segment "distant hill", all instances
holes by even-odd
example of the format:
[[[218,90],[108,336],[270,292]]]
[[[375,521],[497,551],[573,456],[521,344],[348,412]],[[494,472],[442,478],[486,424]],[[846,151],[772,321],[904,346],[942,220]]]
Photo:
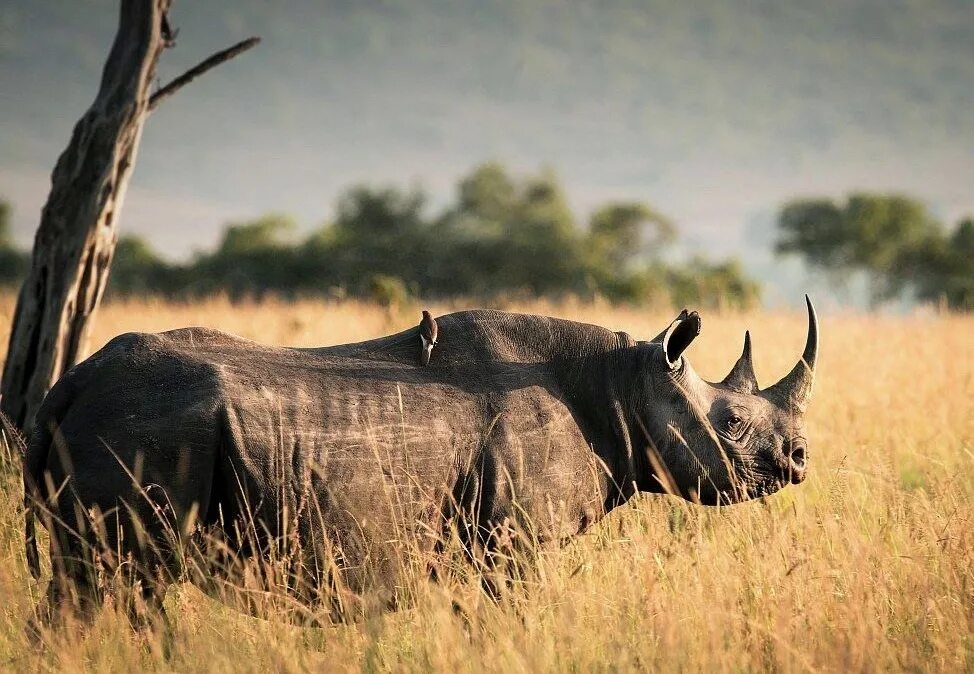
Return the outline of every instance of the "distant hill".
[[[367,0],[316,2],[249,0],[176,1],[172,17],[179,30],[178,47],[165,55],[159,73],[164,81],[218,48],[253,33],[264,36],[264,45],[188,87],[149,122],[122,228],[146,234],[160,249],[177,256],[214,242],[223,220],[273,210],[292,212],[309,226],[329,217],[337,192],[354,182],[421,182],[441,201],[459,176],[477,162],[493,158],[524,170],[548,164],[560,173],[578,210],[609,197],[643,198],[676,220],[691,248],[718,254],[737,251],[761,267],[769,262],[746,232],[762,232],[782,199],[802,193],[839,194],[855,188],[900,189],[929,200],[949,220],[974,209],[969,182],[974,169],[974,7],[968,0],[885,0],[827,1],[735,0],[724,2],[605,1]],[[46,178],[76,119],[90,101],[115,27],[115,1],[9,0],[0,4],[0,194],[14,201],[16,234],[27,239],[47,188]]]

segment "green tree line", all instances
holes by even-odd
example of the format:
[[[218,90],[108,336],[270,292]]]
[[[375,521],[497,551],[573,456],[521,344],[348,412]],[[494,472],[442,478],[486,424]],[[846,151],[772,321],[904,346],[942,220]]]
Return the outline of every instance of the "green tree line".
[[[588,298],[599,296],[618,302],[671,302],[675,304],[749,306],[759,299],[760,285],[746,276],[736,260],[712,262],[699,257],[681,265],[667,264],[662,256],[678,236],[673,223],[652,208],[639,202],[612,202],[595,209],[585,224],[577,220],[556,177],[548,172],[516,178],[498,163],[480,165],[459,181],[453,200],[432,216],[422,191],[357,186],[340,196],[333,221],[301,238],[291,218],[273,213],[255,220],[227,225],[218,247],[183,264],[166,262],[141,237],[122,236],[116,250],[109,292],[117,294],[157,294],[181,298],[225,291],[235,298],[267,294],[353,296],[393,302],[412,296],[439,298],[464,296],[482,298],[573,295]]]
[[[840,281],[851,272],[865,272],[869,280],[873,303],[904,295],[926,302],[945,302],[949,307],[964,310],[974,310],[974,219],[966,218],[950,229],[931,214],[926,205],[915,199],[899,194],[853,193],[842,204],[829,199],[799,199],[786,204],[779,213],[776,249],[781,254],[799,254],[812,266],[826,271]]]
[[[698,257],[679,264],[665,261],[665,253],[679,236],[671,220],[641,202],[610,202],[595,209],[583,223],[576,218],[556,177],[548,171],[517,178],[497,163],[482,164],[458,182],[452,201],[432,215],[423,191],[357,185],[340,196],[333,221],[300,238],[293,220],[280,213],[226,226],[219,246],[184,263],[168,263],[140,237],[122,236],[117,247],[110,285],[111,294],[156,294],[180,299],[222,292],[236,298],[268,294],[350,296],[397,302],[414,295],[429,298],[467,297],[484,298],[573,295],[585,298],[600,296],[615,302],[748,307],[760,298],[760,285],[746,274],[736,260],[712,261]],[[974,309],[974,220],[969,218],[948,229],[921,201],[899,194],[853,193],[844,201],[803,198],[786,203],[778,213],[775,249],[780,255],[796,254],[839,281],[852,272],[867,273],[874,303],[903,295],[964,310]],[[0,284],[16,284],[26,271],[27,255],[14,247],[9,234],[9,207],[0,201]]]

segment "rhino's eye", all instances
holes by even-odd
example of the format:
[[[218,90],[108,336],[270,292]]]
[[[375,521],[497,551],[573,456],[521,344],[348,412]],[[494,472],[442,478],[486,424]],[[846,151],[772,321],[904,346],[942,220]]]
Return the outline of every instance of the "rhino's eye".
[[[725,431],[733,437],[736,437],[743,431],[745,423],[742,417],[736,414],[732,413],[725,419]]]

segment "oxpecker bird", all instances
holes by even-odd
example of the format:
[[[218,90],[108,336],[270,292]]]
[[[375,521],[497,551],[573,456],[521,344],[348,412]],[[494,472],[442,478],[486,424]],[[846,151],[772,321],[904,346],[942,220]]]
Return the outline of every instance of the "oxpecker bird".
[[[432,351],[437,342],[437,338],[438,330],[436,322],[427,310],[423,310],[419,330],[421,345],[420,361],[423,366],[429,365]]]

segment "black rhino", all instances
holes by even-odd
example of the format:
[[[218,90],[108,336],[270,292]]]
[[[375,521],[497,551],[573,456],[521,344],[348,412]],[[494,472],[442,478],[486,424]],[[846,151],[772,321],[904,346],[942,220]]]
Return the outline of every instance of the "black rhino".
[[[656,338],[645,342],[601,327],[545,317],[477,309],[438,317],[435,354],[425,367],[417,362],[418,328],[357,344],[311,349],[269,347],[206,328],[188,328],[157,334],[124,334],[72,369],[52,388],[37,416],[25,460],[28,559],[35,576],[39,570],[33,519],[39,515],[51,532],[52,580],[46,602],[53,609],[72,599],[95,606],[101,597],[91,569],[126,563],[142,580],[147,603],[156,603],[180,570],[171,542],[201,529],[221,531],[229,549],[256,556],[286,535],[299,541],[301,573],[317,582],[339,582],[355,597],[371,589],[392,597],[402,565],[402,540],[413,541],[411,549],[434,554],[443,534],[452,526],[474,554],[488,554],[510,531],[529,526],[536,541],[557,541],[581,532],[638,491],[672,493],[702,504],[734,503],[766,495],[804,478],[808,462],[803,417],[811,391],[818,341],[815,311],[806,297],[809,322],[806,346],[795,368],[773,387],[757,388],[747,335],[743,354],[722,383],[703,382],[682,354],[702,329],[699,314],[685,310]]]

